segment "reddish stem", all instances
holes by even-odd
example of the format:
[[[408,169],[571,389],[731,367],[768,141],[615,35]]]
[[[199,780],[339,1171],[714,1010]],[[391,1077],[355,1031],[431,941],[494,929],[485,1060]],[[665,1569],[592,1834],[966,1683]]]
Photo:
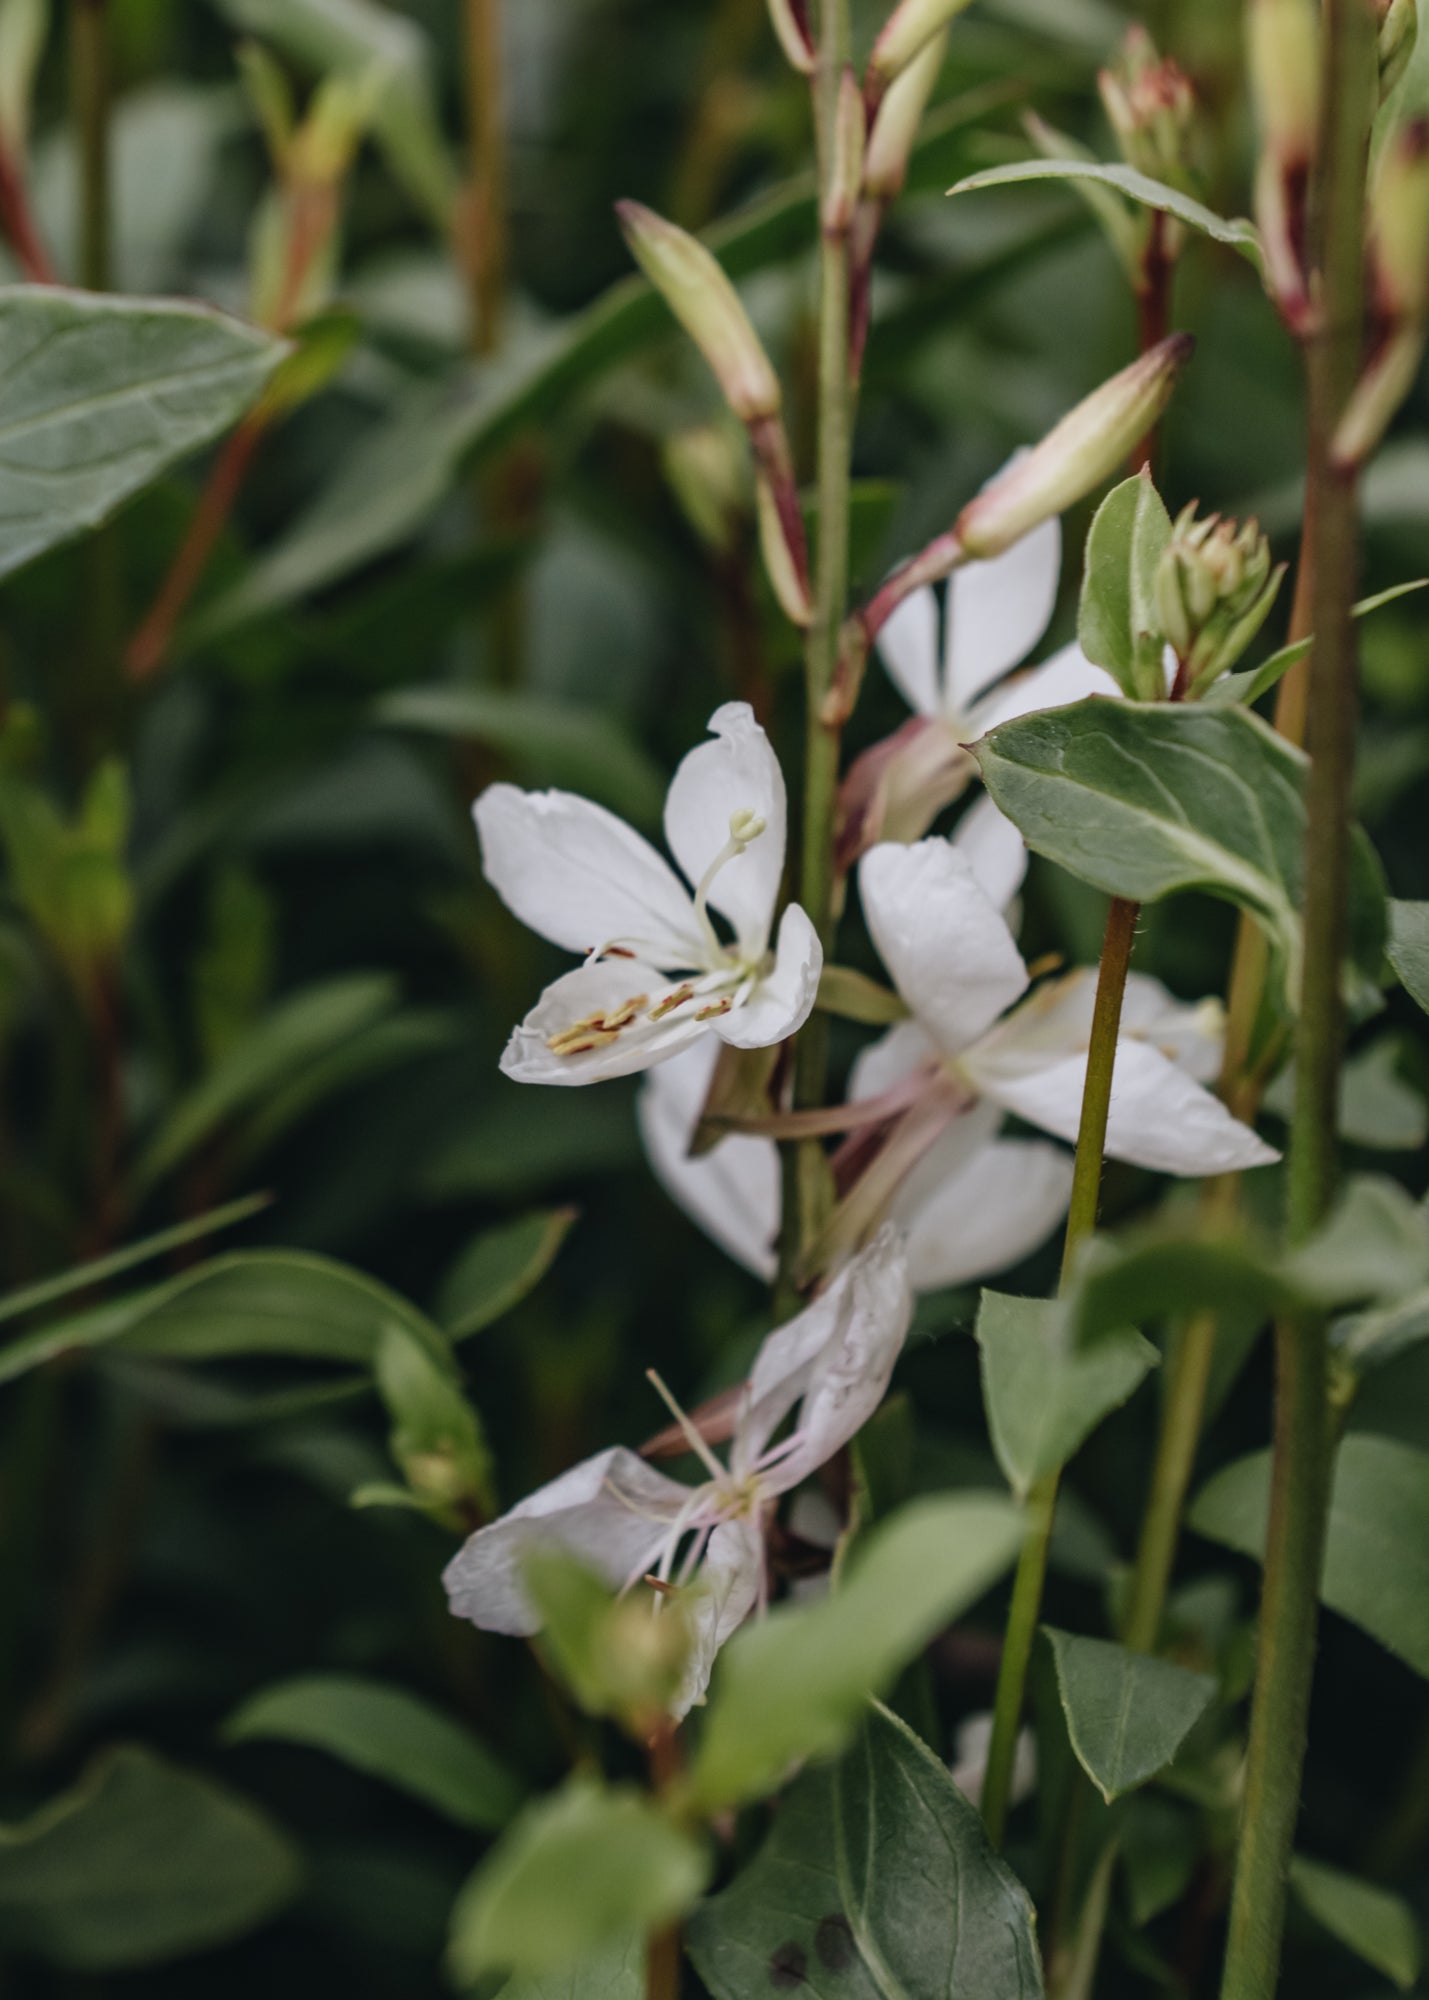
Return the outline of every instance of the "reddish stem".
[[[1138,317],[1138,352],[1144,356],[1166,339],[1169,329],[1171,287],[1175,260],[1168,252],[1166,215],[1153,209],[1149,214],[1149,226],[1136,293]],[[1135,447],[1128,462],[1128,472],[1134,476],[1147,464],[1155,470],[1159,424],[1153,424]]]
[[[14,251],[27,278],[34,283],[49,285],[58,283],[58,275],[40,235],[30,206],[27,186],[21,165],[7,147],[0,147],[0,230]]]

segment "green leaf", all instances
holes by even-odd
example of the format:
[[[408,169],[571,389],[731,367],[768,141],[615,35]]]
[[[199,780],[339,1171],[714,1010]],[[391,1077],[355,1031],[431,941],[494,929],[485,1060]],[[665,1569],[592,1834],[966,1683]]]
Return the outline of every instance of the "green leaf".
[[[1391,1305],[1340,1320],[1332,1329],[1332,1342],[1336,1354],[1357,1378],[1390,1362],[1429,1337],[1429,1288],[1418,1290]]]
[[[551,1267],[579,1213],[575,1208],[558,1208],[533,1212],[480,1233],[466,1246],[446,1276],[440,1292],[437,1315],[452,1340],[461,1341],[481,1331],[513,1310],[538,1284]]]
[[[1217,1693],[1216,1678],[1107,1642],[1044,1627],[1055,1661],[1060,1696],[1074,1752],[1107,1803],[1142,1784],[1172,1762],[1186,1736]]]
[[[528,1807],[460,1891],[452,1916],[449,1961],[454,1978],[466,1986],[493,1969],[541,1975],[577,1965],[592,1953],[635,1930],[649,1932],[683,1915],[697,1901],[709,1874],[709,1858],[703,1843],[678,1827],[632,1787],[606,1787],[590,1778],[577,1776],[552,1795]]]
[[[837,1753],[856,1725],[867,1697],[883,1691],[941,1628],[978,1600],[1014,1560],[1023,1535],[1023,1519],[1011,1503],[988,1494],[962,1493],[915,1501],[857,1542],[833,1593],[815,1605],[781,1607],[742,1628],[722,1651],[716,1664],[706,1725],[689,1783],[701,1811],[765,1795],[798,1759]]]
[[[208,307],[192,303],[89,295],[52,287],[0,287],[0,349],[7,357],[0,398],[0,577],[106,520],[129,496],[229,427],[252,404],[287,350],[283,343]]]
[[[373,1366],[379,1334],[391,1323],[405,1326],[439,1356],[445,1351],[441,1336],[411,1304],[359,1271],[328,1259],[297,1252],[251,1252],[221,1257],[145,1292],[113,1301],[24,1335],[0,1349],[0,1383],[14,1378],[69,1350],[117,1346],[128,1352],[194,1361],[260,1354]]]
[[[618,1593],[579,1560],[562,1551],[533,1549],[522,1566],[526,1590],[540,1616],[539,1650],[557,1678],[586,1713],[616,1718],[640,1739],[648,1737],[651,1719],[672,1711],[687,1670],[691,1637],[683,1595],[661,1602],[647,1593]]]
[[[1429,1110],[1422,1095],[1400,1076],[1401,1040],[1397,1034],[1387,1034],[1350,1056],[1341,1067],[1337,1123],[1340,1136],[1355,1146],[1382,1151],[1418,1151],[1429,1138]],[[1293,1116],[1295,1073],[1293,1064],[1282,1071],[1263,1098],[1263,1109],[1289,1124]]]
[[[1383,1176],[1362,1175],[1349,1180],[1318,1233],[1284,1257],[1282,1268],[1293,1286],[1310,1302],[1331,1308],[1361,1299],[1393,1299],[1429,1283],[1429,1213],[1397,1183]]]
[[[976,1995],[978,2000],[1032,2000],[1044,1992],[1031,1901],[1013,1872],[991,1851],[978,1812],[964,1799],[930,1749],[887,1710],[875,1709],[866,1721],[852,1752],[838,1770],[835,1785],[839,1882],[845,1910],[858,1946],[886,1995]]]
[[[1127,1889],[1128,1911],[1134,1926],[1143,1927],[1181,1900],[1192,1879],[1200,1849],[1197,1824],[1182,1805],[1155,1793],[1138,1795],[1124,1810],[1120,1855]]]
[[[1422,1960],[1422,1937],[1413,1910],[1400,1896],[1339,1870],[1298,1855],[1292,1858],[1289,1879],[1292,1891],[1304,1910],[1330,1934],[1369,1965],[1386,1976],[1403,1992],[1415,1986]]]
[[[1308,638],[1287,644],[1271,655],[1257,668],[1224,676],[1209,687],[1200,697],[1201,701],[1218,705],[1241,704],[1249,706],[1273,688],[1290,668],[1309,655],[1314,639]],[[1352,615],[1358,619],[1403,596],[1429,586],[1429,579],[1417,579],[1387,589],[1357,602],[1352,608]]]
[[[520,1976],[501,1985],[499,2000],[643,2000],[646,1992],[647,1953],[645,1937],[635,1932],[611,1940],[573,1968],[550,1973]]]
[[[1404,988],[1422,1009],[1429,1013],[1429,902],[1391,900],[1389,907],[1389,933],[1387,955]]]
[[[658,821],[666,789],[666,779],[608,712],[509,690],[458,686],[404,687],[384,697],[375,710],[378,720],[391,726],[484,743],[511,759],[525,779],[573,790],[619,808],[625,816],[647,823]]]
[[[272,1738],[320,1750],[420,1800],[459,1825],[481,1831],[495,1831],[505,1826],[521,1803],[524,1788],[518,1779],[462,1724],[411,1691],[357,1675],[317,1674],[280,1682],[247,1699],[227,1722],[223,1733],[230,1743]]]
[[[381,1328],[373,1366],[378,1388],[393,1423],[389,1447],[413,1494],[441,1521],[460,1532],[496,1511],[491,1456],[476,1412],[467,1398],[449,1346],[439,1351],[429,1329],[417,1336],[409,1325],[394,1320]]]
[[[689,1954],[715,2000],[749,2000],[749,1995],[786,1989],[816,2000],[906,2000],[909,1995],[966,1995],[977,2000],[1032,2000],[1043,1992],[1030,1903],[1012,1872],[990,1851],[979,1817],[925,1746],[884,1709],[874,1706],[852,1751],[838,1768],[808,1771],[783,1799],[763,1846],[730,1887],[701,1907],[688,1925]]]
[[[1162,661],[1164,645],[1153,588],[1159,560],[1171,537],[1171,521],[1147,469],[1115,487],[1096,511],[1088,537],[1079,610],[1078,637],[1083,650],[1092,662],[1108,671],[1130,698],[1157,701],[1166,693]]]
[[[1389,1438],[1353,1433],[1343,1440],[1336,1459],[1321,1596],[1325,1604],[1359,1626],[1422,1675],[1429,1677],[1429,1537],[1423,1529],[1429,1518],[1429,1456]],[[1190,1510],[1189,1523],[1199,1534],[1263,1560],[1270,1491],[1270,1453],[1260,1452],[1231,1463],[1202,1489]]]
[[[988,188],[1042,180],[1086,180],[1110,187],[1142,205],[1171,215],[1195,231],[1236,249],[1259,269],[1262,256],[1260,237],[1251,221],[1241,218],[1225,219],[1178,190],[1120,163],[1040,158],[988,169],[963,179],[948,191],[955,196]]]
[[[1123,1322],[1090,1345],[1077,1348],[1064,1336],[1064,1317],[1058,1302],[1012,1297],[984,1289],[976,1326],[988,1423],[998,1461],[1015,1492],[1023,1498],[1038,1479],[1061,1469],[1101,1420],[1126,1401],[1159,1358],[1155,1348]]]
[[[1005,723],[973,747],[989,791],[1032,848],[1107,893],[1146,904],[1183,890],[1203,890],[1247,910],[1264,928],[1292,1009],[1299,993],[1306,759],[1259,718],[1242,709],[1092,699]],[[1378,863],[1361,833],[1352,850],[1351,958],[1358,974],[1354,997],[1361,1003],[1377,992],[1385,923],[1383,883]]]
[[[292,1900],[301,1883],[300,1860],[287,1838],[269,1818],[236,1793],[134,1745],[110,1751],[91,1765],[79,1783],[21,1825],[0,1827],[0,1939],[9,1947],[83,1973],[152,1965],[222,1944],[261,1925]]]

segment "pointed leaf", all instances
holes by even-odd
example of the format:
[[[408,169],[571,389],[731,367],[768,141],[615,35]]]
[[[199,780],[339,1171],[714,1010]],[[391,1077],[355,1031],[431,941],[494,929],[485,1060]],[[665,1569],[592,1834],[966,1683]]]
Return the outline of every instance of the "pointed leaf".
[[[1160,558],[1171,537],[1171,520],[1149,475],[1145,470],[1115,487],[1096,511],[1088,537],[1078,623],[1078,639],[1088,658],[1111,674],[1126,695],[1134,699],[1157,700],[1166,692],[1162,666],[1163,643],[1153,586]]]
[[[991,168],[963,179],[948,191],[954,196],[989,188],[1039,180],[1086,180],[1110,187],[1140,204],[1171,215],[1195,231],[1234,248],[1259,269],[1262,255],[1259,235],[1253,224],[1244,218],[1225,219],[1187,195],[1122,163],[1042,158]]]
[[[465,1340],[510,1312],[532,1291],[550,1269],[578,1213],[573,1207],[537,1211],[481,1233],[467,1245],[445,1279],[437,1312],[452,1341]]]
[[[1416,1984],[1422,1959],[1422,1937],[1413,1911],[1403,1899],[1378,1886],[1302,1856],[1294,1856],[1290,1868],[1290,1887],[1303,1908],[1328,1932],[1371,1967],[1387,1976],[1402,1992]]]
[[[1171,1762],[1184,1739],[1217,1693],[1215,1677],[1189,1671],[1171,1662],[1132,1652],[1122,1646],[1045,1627],[1054,1655],[1061,1700],[1075,1754],[1108,1803],[1146,1781]]]
[[[1387,955],[1404,988],[1422,1009],[1429,1013],[1429,903],[1394,900],[1389,903],[1389,933]]]
[[[499,2000],[643,2000],[646,1992],[647,1950],[644,1935],[637,1932],[615,1938],[573,1967],[551,1973],[524,1975],[508,1981],[500,1989]]]

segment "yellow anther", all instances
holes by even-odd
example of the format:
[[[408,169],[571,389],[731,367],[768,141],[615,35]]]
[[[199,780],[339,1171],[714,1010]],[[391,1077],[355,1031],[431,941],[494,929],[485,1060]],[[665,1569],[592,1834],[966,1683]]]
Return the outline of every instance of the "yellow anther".
[[[698,1010],[695,1017],[697,1021],[703,1022],[729,1013],[733,1006],[732,998],[726,995]]]
[[[648,1020],[659,1021],[692,998],[695,990],[692,984],[686,983],[675,989],[662,1001],[649,1011]]]
[[[611,1010],[597,1011],[548,1038],[546,1044],[552,1053],[564,1056],[582,1053],[605,1046],[617,1039],[621,1030],[635,1020],[647,1003],[649,995],[641,994],[633,997]]]

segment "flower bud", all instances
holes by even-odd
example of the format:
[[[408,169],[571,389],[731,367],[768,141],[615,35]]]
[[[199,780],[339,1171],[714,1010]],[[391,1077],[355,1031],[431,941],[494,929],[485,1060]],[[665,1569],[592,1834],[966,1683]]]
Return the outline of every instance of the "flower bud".
[[[854,71],[846,66],[841,77],[834,126],[829,176],[821,207],[821,226],[825,235],[836,238],[846,236],[851,225],[862,185],[866,128],[863,100]]]
[[[776,415],[781,401],[778,380],[734,288],[715,258],[692,236],[637,202],[621,201],[616,208],[625,238],[636,260],[704,355],[734,413],[748,424]]]
[[[965,507],[952,532],[965,557],[984,559],[1000,553],[1041,522],[1060,513],[1102,482],[1161,416],[1181,371],[1194,351],[1194,338],[1185,334],[1168,337],[1083,400],[1037,446],[1019,458]]]
[[[886,204],[896,198],[905,185],[910,157],[930,94],[942,69],[949,39],[945,28],[932,37],[890,85],[879,106],[869,133],[864,161],[863,186],[866,197]]]
[[[1183,692],[1194,693],[1228,669],[1248,645],[1273,604],[1283,571],[1272,571],[1269,544],[1254,519],[1242,525],[1214,514],[1198,520],[1193,502],[1178,516],[1154,577],[1154,598],[1162,633],[1176,654],[1180,669],[1177,681]]]
[[[870,59],[865,85],[865,93],[871,108],[876,106],[894,80],[970,1],[966,0],[900,0],[875,41]]]
[[[1429,308],[1429,119],[1421,116],[1405,122],[1384,151],[1369,200],[1370,259],[1376,311],[1387,318],[1422,317]]]
[[[15,159],[24,155],[28,141],[33,86],[49,25],[48,0],[0,0],[0,146]]]
[[[1387,98],[1400,80],[1412,57],[1417,39],[1417,0],[1375,0],[1379,20],[1378,43],[1379,89],[1381,101]]]
[[[1137,171],[1174,186],[1185,187],[1192,177],[1190,157],[1196,117],[1196,96],[1189,78],[1173,59],[1159,57],[1149,34],[1138,24],[1128,30],[1116,65],[1100,70],[1097,85],[1124,160]]]
[[[1309,309],[1304,263],[1307,194],[1319,118],[1321,26],[1319,0],[1251,0],[1248,13],[1248,68],[1261,144],[1255,182],[1255,212],[1264,248],[1268,287],[1288,324],[1297,331],[1305,325]]]
[[[807,0],[768,0],[769,13],[774,30],[788,61],[795,70],[806,76],[813,75],[816,63],[816,51],[808,17]]]
[[[250,41],[240,45],[236,55],[239,73],[262,129],[274,170],[281,176],[286,173],[289,155],[297,123],[292,91],[286,74],[263,45]]]

